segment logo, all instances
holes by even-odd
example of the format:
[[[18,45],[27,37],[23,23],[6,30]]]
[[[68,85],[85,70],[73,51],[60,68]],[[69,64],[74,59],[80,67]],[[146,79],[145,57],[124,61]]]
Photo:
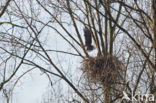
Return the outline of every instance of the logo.
[[[125,91],[123,91],[123,95],[124,95],[122,98],[123,101],[124,99],[130,101],[130,99]]]
[[[154,94],[137,94],[133,95],[133,91],[130,98],[127,93],[124,91],[123,90],[123,95],[122,100],[131,101],[132,101],[132,103],[137,101],[138,102],[154,102],[155,101],[155,97]]]

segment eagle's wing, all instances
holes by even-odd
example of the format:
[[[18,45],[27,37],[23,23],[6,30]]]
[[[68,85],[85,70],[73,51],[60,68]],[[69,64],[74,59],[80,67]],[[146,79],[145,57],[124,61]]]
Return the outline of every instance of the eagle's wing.
[[[91,34],[90,30],[86,27],[84,29],[85,42],[86,47],[87,46],[91,46],[92,42]]]

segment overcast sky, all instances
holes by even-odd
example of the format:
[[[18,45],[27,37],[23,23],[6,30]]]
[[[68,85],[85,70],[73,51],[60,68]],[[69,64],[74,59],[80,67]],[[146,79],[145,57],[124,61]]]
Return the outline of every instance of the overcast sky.
[[[42,99],[43,94],[46,92],[46,89],[48,85],[48,81],[46,77],[44,76],[46,75],[42,75],[40,71],[36,70],[35,70],[31,72],[31,74],[26,75],[18,84],[16,88],[15,86],[15,89],[13,97],[13,103],[40,103],[40,102]]]

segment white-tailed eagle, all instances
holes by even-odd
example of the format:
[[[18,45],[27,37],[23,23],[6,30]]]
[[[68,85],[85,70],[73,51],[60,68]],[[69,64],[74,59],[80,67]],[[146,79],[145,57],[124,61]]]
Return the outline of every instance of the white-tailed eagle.
[[[91,51],[95,48],[94,47],[92,44],[92,38],[90,30],[86,27],[82,30],[84,31],[85,43],[85,50],[87,51]]]

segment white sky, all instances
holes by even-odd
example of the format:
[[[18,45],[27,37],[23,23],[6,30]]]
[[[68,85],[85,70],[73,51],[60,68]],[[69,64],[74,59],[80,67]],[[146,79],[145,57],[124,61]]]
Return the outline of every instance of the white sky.
[[[15,89],[17,89],[13,92],[15,92],[13,103],[40,103],[40,99],[41,100],[43,99],[41,98],[45,92],[48,85],[48,81],[46,77],[44,76],[46,75],[42,75],[40,71],[36,70],[34,70],[30,75],[28,74],[25,78],[24,76],[24,80],[21,85],[16,87]]]

